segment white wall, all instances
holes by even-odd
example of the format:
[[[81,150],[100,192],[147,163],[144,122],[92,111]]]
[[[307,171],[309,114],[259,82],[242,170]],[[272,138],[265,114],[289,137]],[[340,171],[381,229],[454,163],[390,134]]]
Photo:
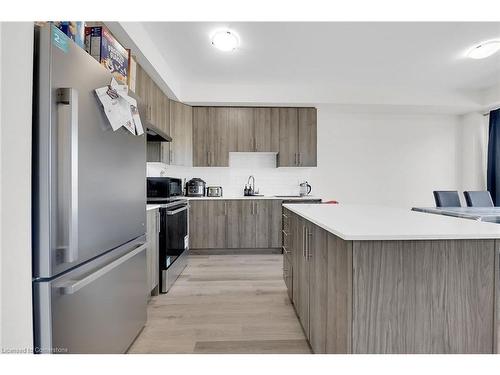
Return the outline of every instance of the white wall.
[[[459,167],[462,190],[486,190],[487,151],[488,145],[488,125],[489,117],[485,116],[481,113],[471,113],[466,115],[460,116],[460,127],[459,125],[460,137],[457,151],[459,158]]]
[[[31,276],[31,150],[33,43],[33,23],[0,23],[0,183],[0,312],[0,333],[2,350],[21,350],[33,348]]]
[[[456,144],[459,138],[458,128],[459,124],[458,117],[453,115],[398,114],[384,113],[341,113],[329,106],[320,106],[318,110],[318,167],[313,176],[318,183],[318,194],[347,203],[366,203],[396,206],[429,206],[434,204],[432,191],[442,189],[460,189],[457,162]]]

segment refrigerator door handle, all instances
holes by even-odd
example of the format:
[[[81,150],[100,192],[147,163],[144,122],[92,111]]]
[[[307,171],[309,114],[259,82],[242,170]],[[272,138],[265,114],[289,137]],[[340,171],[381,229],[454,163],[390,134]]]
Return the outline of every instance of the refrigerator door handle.
[[[136,248],[123,256],[117,259],[96,271],[79,280],[71,280],[59,287],[61,294],[66,295],[70,295],[75,293],[82,288],[86,286],[112,270],[125,262],[147,248],[147,243],[145,243],[140,245]]]
[[[57,91],[58,117],[58,147],[57,186],[58,194],[57,203],[58,207],[57,240],[57,250],[61,253],[63,262],[68,263],[72,263],[78,259],[78,91],[72,88],[59,88]]]

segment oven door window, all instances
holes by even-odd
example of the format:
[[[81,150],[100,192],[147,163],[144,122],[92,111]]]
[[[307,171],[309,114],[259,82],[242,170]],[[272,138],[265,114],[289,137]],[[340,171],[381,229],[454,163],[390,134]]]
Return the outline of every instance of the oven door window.
[[[187,238],[188,218],[188,205],[181,205],[166,209],[166,223],[167,221],[166,230],[166,256],[165,263],[166,267],[173,263],[181,253],[187,249],[188,242]]]

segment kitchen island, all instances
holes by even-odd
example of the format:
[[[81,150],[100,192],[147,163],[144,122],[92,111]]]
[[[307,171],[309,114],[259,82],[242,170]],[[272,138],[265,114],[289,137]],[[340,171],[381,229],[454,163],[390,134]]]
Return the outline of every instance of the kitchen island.
[[[498,314],[500,225],[438,215],[431,215],[404,209],[373,206],[286,204],[284,208],[283,224],[284,240],[284,277],[290,297],[314,353],[496,353],[498,349]]]

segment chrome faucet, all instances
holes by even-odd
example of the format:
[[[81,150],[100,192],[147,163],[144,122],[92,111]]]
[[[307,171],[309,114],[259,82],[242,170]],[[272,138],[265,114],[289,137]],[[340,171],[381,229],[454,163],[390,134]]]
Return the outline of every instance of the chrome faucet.
[[[250,175],[248,179],[247,183],[249,186],[250,191],[249,195],[253,195],[255,192],[255,177],[252,175]],[[252,184],[250,184],[250,180],[252,179]]]

